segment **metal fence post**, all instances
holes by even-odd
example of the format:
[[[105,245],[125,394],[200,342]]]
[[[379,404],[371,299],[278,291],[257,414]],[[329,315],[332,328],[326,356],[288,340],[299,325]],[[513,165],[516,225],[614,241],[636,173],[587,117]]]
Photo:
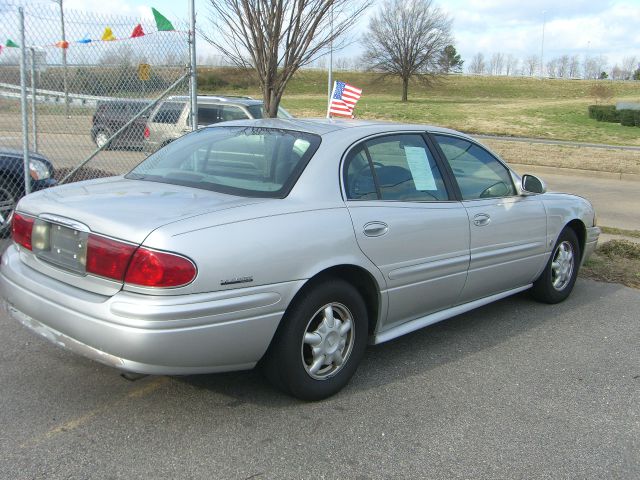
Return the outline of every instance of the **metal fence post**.
[[[195,14],[195,0],[189,0],[189,10],[190,20],[189,41],[190,69],[190,105],[191,113],[190,117],[191,123],[191,128],[195,131],[198,127],[197,95],[197,79],[196,54],[195,41],[196,43],[195,26],[196,21]]]
[[[33,142],[33,151],[38,153],[38,138],[37,119],[36,96],[36,83],[35,48],[31,47],[30,49],[31,59],[31,96],[32,100],[31,105],[32,107],[31,112],[32,118]]]
[[[21,52],[20,61],[21,102],[22,135],[23,157],[24,179],[24,186],[26,194],[30,193],[31,189],[29,162],[28,129],[28,115],[27,96],[26,73],[26,56],[25,33],[25,20],[23,7],[19,7],[20,35],[20,48]]]

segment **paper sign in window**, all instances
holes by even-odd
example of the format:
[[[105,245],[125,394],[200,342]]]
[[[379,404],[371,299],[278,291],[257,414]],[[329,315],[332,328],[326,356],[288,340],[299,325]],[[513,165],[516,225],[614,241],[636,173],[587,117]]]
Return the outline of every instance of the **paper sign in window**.
[[[412,174],[416,190],[421,191],[433,191],[437,190],[435,179],[429,162],[426,150],[422,147],[415,147],[405,146],[404,149],[407,162]]]

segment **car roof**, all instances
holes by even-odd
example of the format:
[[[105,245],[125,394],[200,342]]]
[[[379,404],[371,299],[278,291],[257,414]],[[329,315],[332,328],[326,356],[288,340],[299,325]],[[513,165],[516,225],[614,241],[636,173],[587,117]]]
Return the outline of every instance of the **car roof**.
[[[422,130],[437,133],[446,133],[469,138],[467,135],[457,131],[445,128],[430,125],[418,124],[407,124],[396,122],[389,122],[369,120],[335,119],[329,119],[323,118],[315,119],[293,118],[289,119],[279,118],[264,118],[266,119],[228,121],[221,124],[214,124],[204,128],[212,128],[228,126],[255,126],[260,127],[300,131],[314,134],[322,136],[334,132],[348,129],[352,131],[356,129],[365,131],[368,134],[377,132],[400,131],[406,130],[409,131]]]
[[[208,104],[226,103],[234,105],[242,105],[246,106],[257,105],[262,105],[264,101],[251,98],[253,97],[243,96],[217,95],[197,95],[197,103],[205,105]],[[188,96],[171,96],[166,99],[167,102],[174,101],[187,102],[191,98]]]

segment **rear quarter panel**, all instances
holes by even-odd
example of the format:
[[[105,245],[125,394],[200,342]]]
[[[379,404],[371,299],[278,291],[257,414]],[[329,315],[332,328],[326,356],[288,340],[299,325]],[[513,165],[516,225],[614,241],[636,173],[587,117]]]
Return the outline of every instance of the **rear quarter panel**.
[[[296,208],[287,204],[287,212],[276,201],[259,207],[260,213],[247,208],[205,215],[183,222],[179,222],[162,227],[150,234],[143,244],[151,248],[177,252],[190,258],[197,264],[198,274],[194,282],[187,286],[171,290],[171,294],[207,292],[294,281],[307,279],[332,266],[346,264],[360,266],[372,274],[380,287],[384,289],[384,280],[379,271],[364,255],[357,246],[350,217],[345,206],[326,206],[315,209]],[[252,278],[251,282],[223,284],[227,281],[247,277]],[[144,289],[126,287],[142,293]]]

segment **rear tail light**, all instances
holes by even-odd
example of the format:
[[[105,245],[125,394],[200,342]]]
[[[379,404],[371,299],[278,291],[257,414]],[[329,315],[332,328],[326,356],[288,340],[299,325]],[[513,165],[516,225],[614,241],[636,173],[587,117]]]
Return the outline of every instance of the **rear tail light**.
[[[192,282],[198,273],[195,264],[187,258],[177,254],[152,250],[93,234],[89,234],[86,246],[86,272],[118,281],[140,286],[162,288],[183,286]],[[38,250],[42,250],[45,241],[48,237],[48,230],[44,231],[41,227],[48,223],[37,224],[35,219],[14,212],[12,222],[12,237],[15,242],[29,250],[33,250],[34,240],[38,245]]]
[[[176,287],[185,285],[193,281],[197,272],[196,268],[192,261],[182,256],[175,254],[150,250],[140,247],[135,253],[127,270],[125,278],[125,282],[131,284],[148,287]]]
[[[150,136],[150,130],[147,124],[145,127],[144,134],[144,138],[148,139]]]
[[[86,272],[135,285],[149,287],[176,287],[188,284],[195,278],[197,271],[195,265],[189,259],[176,254],[151,250],[111,239],[91,234],[88,240],[87,249]]]
[[[128,244],[96,235],[90,234],[88,240],[87,246],[86,269],[87,272],[122,282],[131,258],[136,248],[135,245]]]
[[[29,250],[32,250],[32,232],[35,219],[31,217],[27,217],[14,212],[12,220],[12,226],[11,228],[13,240],[18,244]]]

